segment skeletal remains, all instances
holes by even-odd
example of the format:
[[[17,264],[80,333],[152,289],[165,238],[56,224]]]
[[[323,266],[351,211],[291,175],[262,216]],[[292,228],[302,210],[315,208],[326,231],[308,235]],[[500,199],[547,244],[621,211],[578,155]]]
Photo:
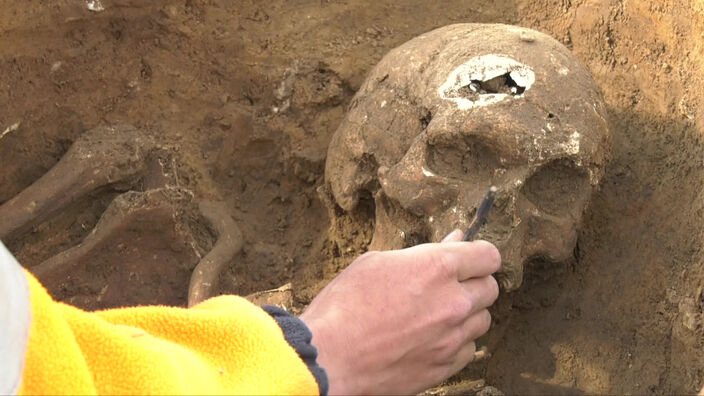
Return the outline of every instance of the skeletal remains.
[[[590,74],[564,46],[546,35],[523,28],[500,25],[459,24],[441,28],[418,37],[389,52],[372,71],[350,104],[350,109],[330,143],[325,172],[325,191],[343,211],[353,211],[363,198],[375,203],[375,230],[369,249],[399,248],[427,240],[437,241],[454,228],[466,228],[488,186],[498,186],[497,201],[481,236],[497,244],[503,256],[502,284],[508,291],[520,287],[526,262],[537,257],[552,262],[564,261],[572,254],[584,211],[603,174],[611,145],[603,100]],[[190,225],[207,222],[217,239],[207,255],[200,257],[204,247],[193,246],[192,253],[199,264],[185,270],[190,277],[188,301],[190,306],[212,295],[219,271],[242,247],[241,233],[221,202],[193,202],[193,193],[178,185],[174,152],[131,126],[95,128],[80,137],[54,168],[0,208],[0,238],[17,237],[50,218],[70,204],[103,188],[126,192],[115,199],[91,233],[81,243],[30,269],[51,289],[79,281],[78,266],[89,272],[91,260],[96,254],[122,245],[118,239],[134,224],[173,220],[180,238],[198,244],[186,231]],[[131,282],[127,268],[118,278],[120,285]],[[152,277],[175,268],[152,268]],[[331,216],[340,216],[339,210],[331,210]]]
[[[502,284],[507,291],[520,287],[524,266],[531,258],[560,263],[572,255],[584,211],[603,174],[611,144],[603,99],[589,73],[563,45],[548,36],[528,29],[503,25],[460,24],[440,28],[413,39],[388,53],[371,72],[353,99],[346,117],[334,135],[329,148],[325,171],[326,189],[336,204],[346,212],[353,211],[363,199],[374,199],[375,227],[370,249],[392,249],[427,241],[438,241],[453,229],[466,227],[488,187],[494,185],[499,188],[496,203],[481,237],[494,242],[500,249],[503,259]],[[332,210],[330,216],[340,216],[340,211]]]
[[[37,181],[0,207],[0,238],[18,237],[55,215],[65,207],[101,190],[108,189],[126,192],[117,196],[105,211],[95,227],[81,243],[52,257],[30,269],[50,291],[68,287],[82,289],[87,279],[104,279],[103,294],[110,286],[122,295],[159,283],[161,275],[182,271],[184,283],[183,294],[188,290],[188,305],[193,305],[213,295],[220,271],[242,247],[242,235],[222,203],[209,201],[194,202],[192,191],[178,185],[177,165],[174,150],[165,145],[157,144],[155,140],[134,127],[123,125],[96,128],[85,133],[76,141],[58,163]],[[91,265],[98,256],[122,250],[127,255],[137,241],[130,239],[137,228],[156,234],[166,234],[170,224],[173,231],[167,250],[185,250],[184,256],[193,258],[194,268],[174,268],[158,261],[140,264],[138,259],[108,274],[99,274]],[[205,257],[200,256],[204,246],[198,246],[192,231],[202,223],[207,223],[217,240]],[[160,303],[177,303],[173,296]],[[145,244],[154,243],[155,239],[146,237]],[[185,246],[179,246],[175,241],[185,241]],[[125,301],[117,295],[116,302]],[[138,286],[130,288],[130,282]]]

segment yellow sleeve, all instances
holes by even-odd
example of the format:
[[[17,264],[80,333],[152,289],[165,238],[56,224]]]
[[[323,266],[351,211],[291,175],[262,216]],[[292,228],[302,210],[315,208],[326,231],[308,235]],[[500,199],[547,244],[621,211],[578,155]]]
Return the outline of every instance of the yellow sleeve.
[[[97,312],[86,312],[65,304],[53,301],[41,284],[26,271],[30,288],[32,319],[20,394],[311,394],[318,394],[318,385],[310,371],[287,341],[277,323],[267,313],[240,297],[222,296],[208,300],[191,309],[168,307],[141,307],[116,309]]]

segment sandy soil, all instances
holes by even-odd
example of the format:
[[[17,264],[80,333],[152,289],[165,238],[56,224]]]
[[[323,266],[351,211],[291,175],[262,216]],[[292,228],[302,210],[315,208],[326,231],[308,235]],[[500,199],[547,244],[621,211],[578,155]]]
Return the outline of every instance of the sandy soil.
[[[421,0],[395,1],[237,1],[200,0],[170,1],[102,0],[103,11],[91,11],[83,0],[45,2],[1,0],[0,11],[0,204],[17,194],[53,166],[78,136],[97,125],[129,123],[178,149],[182,183],[199,197],[224,199],[245,236],[243,251],[230,265],[220,291],[244,294],[293,282],[297,304],[303,304],[369,243],[369,223],[347,223],[345,244],[330,240],[328,214],[315,189],[321,184],[327,145],[351,98],[372,66],[390,49],[430,29],[457,22],[495,22],[516,24],[549,33],[567,45],[592,72],[608,103],[615,153],[601,188],[589,208],[574,260],[560,269],[531,268],[522,290],[503,296],[496,307],[494,329],[485,341],[494,357],[464,370],[455,380],[481,378],[506,393],[692,393],[704,385],[704,99],[704,0],[496,0],[429,2]],[[111,200],[121,191],[107,188],[70,207],[46,223],[5,242],[28,268],[78,243],[90,232]],[[185,304],[184,271],[173,271],[132,297],[124,303],[154,303],[163,295]],[[167,249],[179,233],[164,232],[156,246],[135,234],[145,254],[165,249],[168,263],[192,268],[196,256]],[[112,254],[95,258],[94,273],[114,271],[125,260],[132,271],[139,271],[140,254]],[[101,290],[108,277],[95,276],[74,290],[51,291],[68,301],[97,309],[96,299],[86,303],[79,288]],[[165,220],[158,224],[168,229],[175,227]],[[141,232],[155,232],[153,223]]]

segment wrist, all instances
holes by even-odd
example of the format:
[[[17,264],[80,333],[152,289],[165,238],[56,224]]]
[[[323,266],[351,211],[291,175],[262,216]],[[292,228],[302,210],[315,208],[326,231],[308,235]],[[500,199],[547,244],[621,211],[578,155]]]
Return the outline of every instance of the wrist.
[[[315,347],[312,343],[312,331],[304,321],[300,318],[293,316],[286,310],[276,306],[262,306],[262,309],[268,313],[277,323],[281,329],[287,342],[295,351],[314,377],[318,385],[320,395],[327,395],[329,391],[329,381],[326,372],[318,360],[318,353]]]
[[[325,371],[328,377],[330,394],[357,394],[348,382],[349,378],[346,374],[346,365],[339,352],[338,347],[334,337],[332,337],[327,321],[317,319],[307,316],[305,312],[298,317],[306,324],[312,334],[312,339],[311,344],[317,349],[318,353],[317,362]]]

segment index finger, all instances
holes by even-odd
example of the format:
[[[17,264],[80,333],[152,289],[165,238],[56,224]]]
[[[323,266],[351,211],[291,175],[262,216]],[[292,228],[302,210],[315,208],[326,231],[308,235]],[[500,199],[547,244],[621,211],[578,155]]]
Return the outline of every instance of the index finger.
[[[499,251],[494,245],[486,241],[481,240],[470,242],[447,242],[442,244],[447,250],[449,265],[453,266],[457,274],[457,280],[461,282],[473,278],[485,277],[492,274],[499,270],[501,266],[501,257]]]

